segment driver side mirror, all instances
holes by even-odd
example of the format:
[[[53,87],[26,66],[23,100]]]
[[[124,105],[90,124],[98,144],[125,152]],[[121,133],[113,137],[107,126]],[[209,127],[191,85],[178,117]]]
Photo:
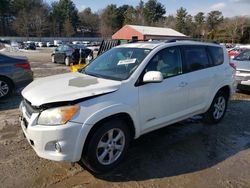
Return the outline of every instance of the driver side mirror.
[[[161,72],[157,71],[150,71],[146,73],[145,74],[143,77],[143,83],[159,83],[163,81],[163,76]]]

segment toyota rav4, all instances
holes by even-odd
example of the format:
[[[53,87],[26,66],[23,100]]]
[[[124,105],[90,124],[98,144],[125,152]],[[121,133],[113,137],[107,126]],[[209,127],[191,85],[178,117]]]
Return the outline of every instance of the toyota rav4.
[[[220,122],[225,114],[228,101],[235,88],[234,74],[236,70],[230,65],[228,56],[225,48],[217,44],[192,41],[173,41],[169,42],[142,42],[126,44],[115,47],[99,56],[81,71],[76,73],[68,73],[35,80],[22,91],[23,100],[20,105],[21,115],[21,127],[30,144],[39,156],[48,159],[58,161],[82,162],[91,170],[96,173],[102,173],[110,170],[118,164],[124,157],[131,141],[146,133],[199,114],[203,115],[204,123],[214,124]]]

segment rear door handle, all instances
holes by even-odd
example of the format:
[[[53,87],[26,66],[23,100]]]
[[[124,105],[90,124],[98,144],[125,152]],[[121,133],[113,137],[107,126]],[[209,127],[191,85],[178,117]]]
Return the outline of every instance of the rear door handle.
[[[186,82],[181,82],[179,85],[179,87],[184,87],[188,85],[188,83]]]

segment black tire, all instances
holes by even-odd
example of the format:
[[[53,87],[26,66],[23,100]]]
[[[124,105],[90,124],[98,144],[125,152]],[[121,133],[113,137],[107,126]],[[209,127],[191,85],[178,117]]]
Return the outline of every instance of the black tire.
[[[2,77],[0,77],[0,99],[8,98],[7,97],[11,94],[13,90],[13,86],[10,80],[6,78]]]
[[[65,59],[65,64],[66,66],[70,66],[70,59],[71,58],[67,57]]]
[[[96,174],[99,174],[107,172],[113,169],[114,168],[122,161],[126,154],[129,146],[130,140],[130,132],[125,122],[117,119],[113,119],[115,120],[108,121],[100,125],[100,128],[97,129],[91,137],[85,150],[82,155],[81,161],[88,169]],[[107,133],[113,130],[113,139],[117,138],[119,130],[123,133],[124,139],[119,140],[114,144],[120,146],[124,144],[122,151],[117,150],[117,152],[114,145],[112,150],[111,148],[113,147],[111,146],[105,146],[97,148],[101,140],[103,144],[104,143],[109,142],[108,139]],[[109,149],[113,151],[112,152],[113,154],[114,159],[115,158],[113,162],[109,164],[102,164],[105,162],[109,163],[110,157]],[[108,152],[103,158],[103,163],[99,161],[101,160],[101,156],[100,155],[98,160],[98,155],[104,154],[106,149],[107,153]],[[111,147],[108,149],[106,148]],[[112,144],[107,144],[110,145]]]
[[[220,122],[223,118],[227,109],[228,97],[229,96],[222,91],[219,91],[214,98],[212,103],[210,107],[207,112],[203,114],[203,119],[204,123],[209,124],[216,124]]]
[[[52,63],[56,63],[55,59],[55,55],[52,55],[51,57]]]

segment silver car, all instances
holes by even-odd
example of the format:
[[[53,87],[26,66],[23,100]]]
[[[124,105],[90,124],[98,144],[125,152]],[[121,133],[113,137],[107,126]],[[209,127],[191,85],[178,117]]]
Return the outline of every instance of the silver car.
[[[238,88],[241,89],[250,89],[250,49],[246,49],[233,59],[232,61],[236,66],[236,80],[238,84]]]
[[[33,73],[30,68],[30,65],[26,57],[12,57],[0,54],[0,99],[2,99],[10,95],[13,91],[17,91],[17,92],[21,91],[21,89],[28,85],[32,80],[33,82]]]

